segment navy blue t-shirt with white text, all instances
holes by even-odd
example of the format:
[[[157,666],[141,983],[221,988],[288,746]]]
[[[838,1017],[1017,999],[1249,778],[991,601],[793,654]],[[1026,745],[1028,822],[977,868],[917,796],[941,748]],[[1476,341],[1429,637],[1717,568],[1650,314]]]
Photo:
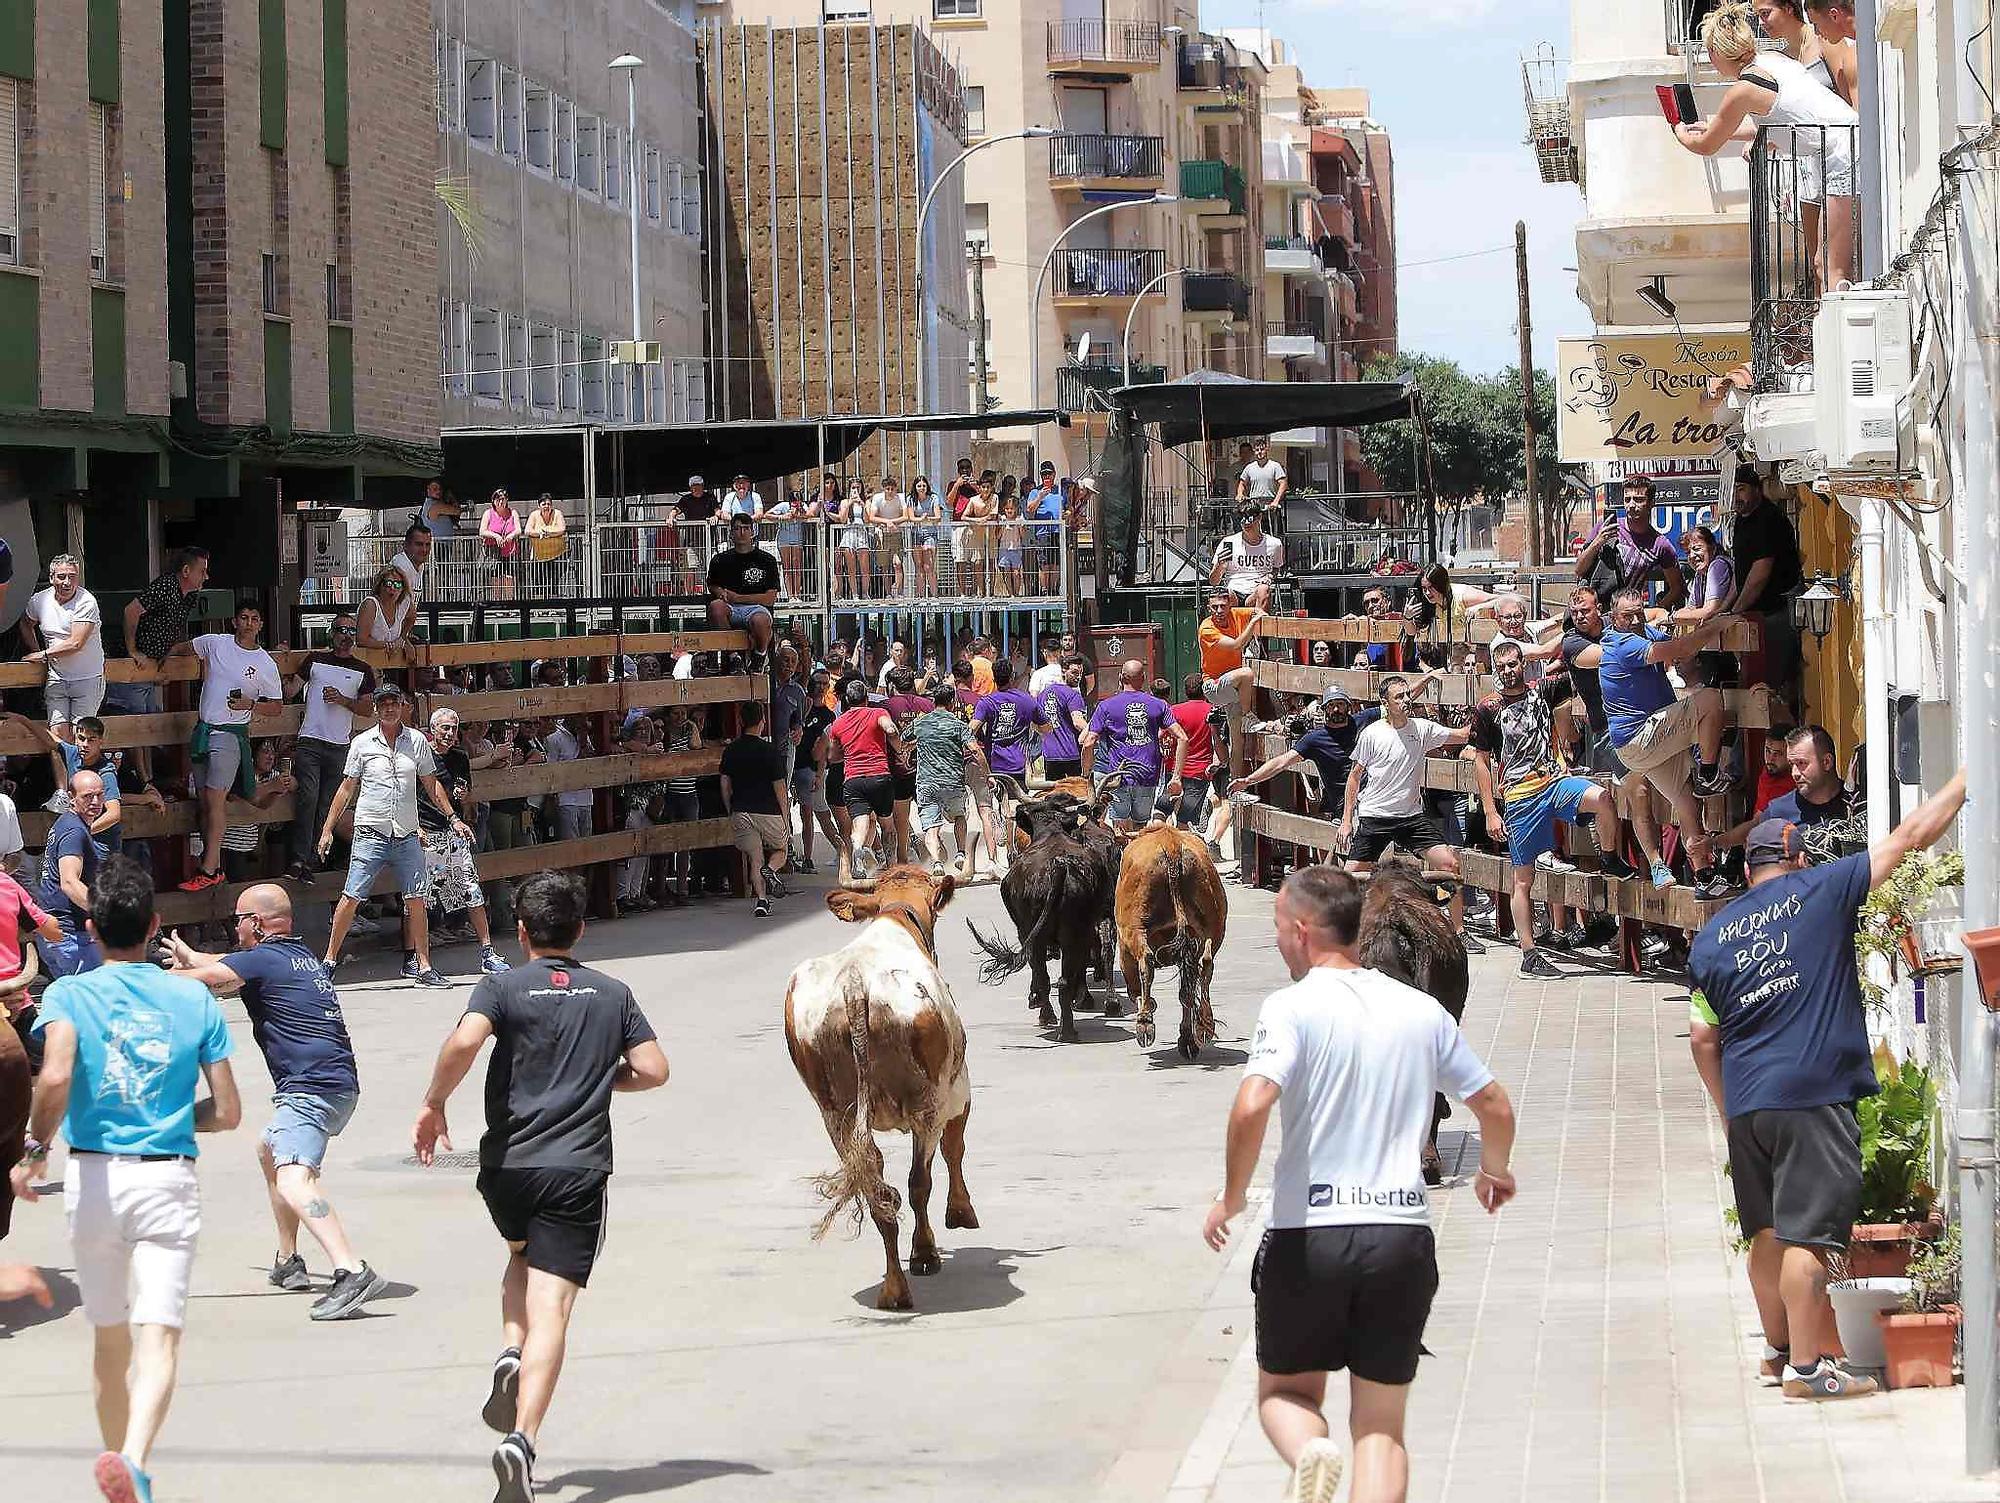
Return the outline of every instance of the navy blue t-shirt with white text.
[[[276,1092],[358,1093],[358,1075],[353,1048],[344,1023],[337,994],[320,956],[302,942],[288,937],[269,939],[249,949],[221,957],[221,962],[243,980],[242,998],[251,1023],[254,1040],[265,1057]]]

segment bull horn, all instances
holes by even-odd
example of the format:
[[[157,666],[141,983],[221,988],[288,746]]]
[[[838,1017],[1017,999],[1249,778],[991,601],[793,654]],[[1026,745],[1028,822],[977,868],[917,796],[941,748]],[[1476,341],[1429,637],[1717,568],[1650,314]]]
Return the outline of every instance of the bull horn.
[[[835,890],[849,892],[874,892],[877,888],[877,879],[873,877],[867,879],[855,880],[840,884]]]
[[[1056,784],[1045,779],[1026,778],[1023,783],[1024,788],[1030,792],[1046,793],[1054,789]]]

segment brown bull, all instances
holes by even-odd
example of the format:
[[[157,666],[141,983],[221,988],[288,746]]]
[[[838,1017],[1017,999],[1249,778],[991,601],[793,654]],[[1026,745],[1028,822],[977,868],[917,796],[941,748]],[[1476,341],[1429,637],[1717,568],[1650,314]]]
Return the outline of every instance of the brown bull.
[[[1222,883],[1203,841],[1193,833],[1153,824],[1131,838],[1123,853],[1115,896],[1115,912],[1121,970],[1136,1007],[1136,1038],[1141,1047],[1151,1047],[1156,1037],[1152,989],[1155,972],[1163,964],[1178,964],[1182,1015],[1178,1046],[1183,1058],[1195,1059],[1202,1043],[1215,1041],[1216,1029],[1209,998],[1215,958],[1226,932],[1227,902]]]

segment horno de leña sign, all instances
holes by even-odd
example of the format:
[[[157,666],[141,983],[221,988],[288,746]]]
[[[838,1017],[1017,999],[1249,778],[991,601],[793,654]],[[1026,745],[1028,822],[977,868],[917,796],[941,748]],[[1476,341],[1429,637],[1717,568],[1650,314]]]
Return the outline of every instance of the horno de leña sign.
[[[1749,362],[1751,340],[1746,332],[1611,336],[1560,341],[1557,401],[1559,453],[1563,462],[1709,458],[1725,443],[1739,419],[1706,399],[1705,384]]]

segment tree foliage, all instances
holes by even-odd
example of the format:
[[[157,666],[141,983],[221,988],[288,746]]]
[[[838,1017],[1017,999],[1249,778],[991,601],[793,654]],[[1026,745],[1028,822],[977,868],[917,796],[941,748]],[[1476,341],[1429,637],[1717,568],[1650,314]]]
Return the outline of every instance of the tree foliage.
[[[1521,491],[1526,481],[1518,367],[1511,367],[1493,375],[1468,374],[1453,360],[1408,352],[1369,360],[1362,375],[1365,380],[1413,379],[1421,389],[1428,421],[1431,478],[1443,503],[1461,502],[1482,494],[1493,500]],[[1424,488],[1411,422],[1377,424],[1362,430],[1363,454],[1391,491],[1416,491]],[[1554,383],[1547,371],[1535,371],[1538,489],[1546,501],[1557,489]]]

